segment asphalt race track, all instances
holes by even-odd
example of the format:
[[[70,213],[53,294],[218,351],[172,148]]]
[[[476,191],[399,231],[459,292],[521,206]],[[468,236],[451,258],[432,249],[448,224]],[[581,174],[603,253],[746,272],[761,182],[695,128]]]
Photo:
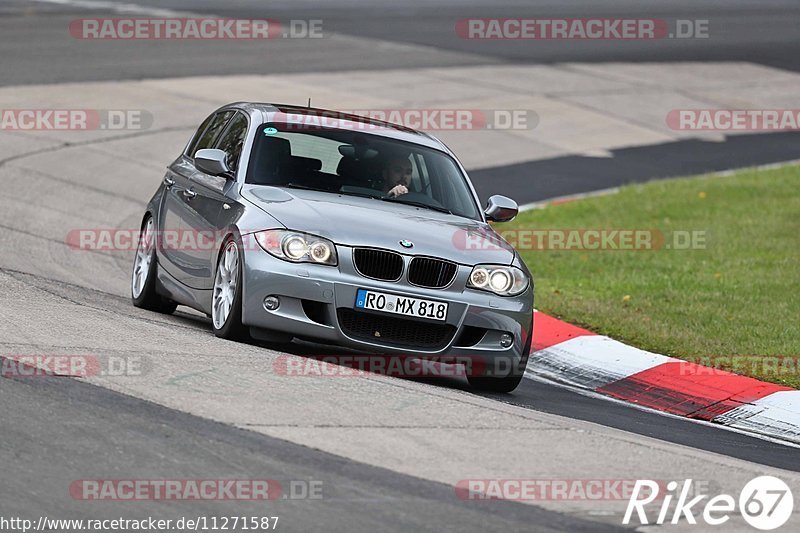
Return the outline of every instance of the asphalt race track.
[[[279,516],[281,530],[603,531],[620,529],[626,501],[463,501],[453,487],[466,479],[701,479],[717,493],[736,493],[753,476],[771,474],[800,489],[800,450],[792,446],[588,396],[551,383],[528,378],[510,395],[475,394],[461,380],[406,380],[375,376],[353,378],[295,377],[276,375],[276,360],[331,352],[331,347],[296,342],[285,347],[238,344],[215,338],[206,317],[181,308],[172,317],[146,312],[129,304],[131,252],[85,252],[67,246],[64,236],[74,228],[135,228],[167,162],[176,155],[201,119],[220,103],[251,97],[304,100],[313,89],[316,104],[342,107],[445,106],[451,97],[470,107],[505,109],[524,106],[537,108],[544,128],[514,134],[445,132],[441,136],[463,157],[480,195],[505,194],[525,203],[654,179],[800,159],[799,133],[685,135],[623,113],[627,107],[656,117],[652,102],[743,102],[759,93],[764,106],[795,108],[800,62],[798,2],[635,2],[605,0],[579,3],[470,0],[361,3],[351,0],[269,2],[192,0],[156,2],[6,0],[0,7],[0,108],[61,108],[144,109],[156,119],[151,129],[135,132],[0,132],[0,347],[0,361],[13,354],[87,354],[141,362],[142,373],[89,377],[0,378],[0,401],[4,412],[0,441],[0,517],[59,518]],[[154,12],[287,19],[323,19],[328,38],[269,42],[87,42],[69,37],[69,22],[80,17],[158,16]],[[709,19],[714,32],[709,40],[582,43],[477,42],[454,38],[453,24],[464,17],[567,17],[620,16]],[[86,501],[74,498],[68,488],[78,479],[210,479],[277,479],[283,488],[321,485],[322,498],[288,497],[272,501]],[[553,86],[516,87],[514,75],[523,72],[553,80]],[[643,82],[657,73],[693,82],[686,91],[667,81]],[[727,531],[752,531],[741,519],[731,518]],[[548,121],[550,111],[567,117],[564,123]],[[580,109],[600,125],[588,127]],[[671,530],[693,530],[683,522]]]
[[[276,50],[244,45],[217,47],[202,43],[181,43],[176,53],[162,54],[168,43],[148,43],[149,57],[127,55],[125,46],[113,45],[91,52],[91,61],[74,62],[73,47],[51,47],[67,42],[63,22],[79,17],[114,12],[102,7],[123,2],[88,2],[98,8],[70,7],[71,2],[34,2],[27,0],[7,0],[1,9],[15,15],[5,21],[3,47],[16,53],[7,59],[11,76],[4,76],[3,84],[77,81],[91,79],[147,78],[173,76],[367,69],[518,62],[557,63],[561,62],[738,61],[743,59],[788,70],[800,70],[800,45],[796,38],[796,21],[800,8],[793,0],[768,0],[756,4],[742,0],[707,3],[688,3],[673,0],[643,3],[630,0],[601,0],[593,2],[572,2],[509,0],[497,3],[480,0],[411,0],[401,3],[388,0],[376,0],[364,9],[357,0],[334,0],[321,3],[311,0],[287,0],[270,2],[268,16],[259,0],[220,2],[212,0],[146,0],[128,3],[184,12],[246,18],[270,16],[279,19],[323,19],[326,31],[349,36],[412,45],[405,48],[385,45],[369,58],[355,41],[323,49],[311,43],[281,43]],[[522,42],[499,41],[491,44],[452,38],[455,21],[470,17],[589,17],[602,15],[682,19],[709,19],[714,37],[700,42],[678,40],[659,42],[538,42],[534,47]],[[291,54],[284,53],[292,45]]]
[[[331,488],[320,501],[282,499],[269,508],[271,514],[288,518],[286,529],[309,531],[323,526],[327,531],[373,531],[402,526],[424,531],[443,523],[458,529],[521,530],[534,523],[540,531],[617,530],[612,526],[603,526],[529,505],[511,504],[487,510],[454,498],[452,487],[352,461],[281,440],[230,427],[77,381],[55,377],[24,384],[9,379],[0,390],[3,405],[20,407],[8,411],[4,422],[13,429],[4,435],[4,448],[17,451],[9,462],[2,492],[4,514],[63,516],[74,516],[74,507],[53,502],[51,494],[31,492],[30,476],[70,484],[77,461],[99,473],[96,457],[107,456],[111,446],[120,466],[135,469],[138,476],[212,477],[296,479],[320,482]],[[165,510],[163,505],[144,502],[135,512],[164,518],[203,515],[210,511],[202,502]],[[93,503],[86,507],[93,519],[128,515],[127,503]],[[250,501],[225,506],[225,512],[234,515],[251,515],[257,509]],[[50,458],[39,467],[30,468],[41,457]],[[85,429],[102,427],[102,439],[94,432]],[[56,454],[52,441],[58,441]]]
[[[91,80],[145,79],[205,75],[238,75],[432,68],[482,65],[644,63],[653,65],[686,62],[750,62],[787,71],[800,71],[800,43],[796,38],[796,23],[800,8],[793,0],[777,0],[755,3],[737,0],[707,6],[672,2],[647,3],[613,0],[580,3],[509,1],[500,4],[468,0],[392,2],[384,0],[370,3],[371,9],[357,9],[358,1],[326,1],[322,8],[313,1],[270,2],[269,15],[278,19],[323,19],[327,38],[323,47],[314,39],[276,40],[266,47],[242,42],[166,41],[104,42],[99,46],[73,40],[65,29],[74,18],[125,13],[125,9],[107,9],[116,2],[84,2],[82,8],[64,0],[8,0],[1,8],[12,15],[0,19],[0,50],[5,58],[1,85],[77,82]],[[475,165],[482,170],[473,176],[480,194],[485,197],[487,189],[482,184],[489,179],[499,187],[491,192],[512,195],[522,204],[553,197],[661,177],[693,174],[800,158],[798,133],[731,137],[710,144],[697,139],[652,143],[620,150],[611,161],[585,154],[535,158],[535,163],[523,161],[496,169],[490,164]],[[604,15],[709,21],[712,33],[708,39],[641,41],[535,41],[474,41],[453,37],[454,21],[469,17],[589,17]],[[246,18],[264,16],[263,3],[256,0],[228,2],[181,0],[165,1],[149,0],[135,3],[144,14],[149,6],[181,13]],[[719,103],[720,94],[707,95],[707,102]],[[537,91],[557,90],[557,86],[530,88]],[[724,76],[716,81],[726,84]]]

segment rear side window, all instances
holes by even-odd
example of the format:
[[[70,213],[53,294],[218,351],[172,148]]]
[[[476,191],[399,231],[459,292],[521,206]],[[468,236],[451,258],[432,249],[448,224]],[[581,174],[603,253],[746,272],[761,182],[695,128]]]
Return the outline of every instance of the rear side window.
[[[200,127],[188,149],[186,155],[193,158],[195,154],[198,150],[212,147],[214,142],[228,121],[233,115],[235,111],[227,111],[214,114],[205,120]]]
[[[233,119],[230,121],[229,125],[216,144],[216,148],[224,151],[228,154],[228,158],[227,162],[230,169],[236,171],[237,169],[248,127],[248,121],[244,114],[237,112]]]

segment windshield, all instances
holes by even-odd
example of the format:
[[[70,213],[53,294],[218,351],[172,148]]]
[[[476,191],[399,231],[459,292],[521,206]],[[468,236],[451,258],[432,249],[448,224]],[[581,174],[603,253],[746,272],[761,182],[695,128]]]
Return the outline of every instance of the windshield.
[[[250,184],[314,190],[346,195],[363,196],[425,208],[480,220],[480,214],[464,176],[453,159],[445,153],[414,144],[356,131],[328,128],[301,128],[294,124],[268,123],[260,126],[250,157],[246,180]]]

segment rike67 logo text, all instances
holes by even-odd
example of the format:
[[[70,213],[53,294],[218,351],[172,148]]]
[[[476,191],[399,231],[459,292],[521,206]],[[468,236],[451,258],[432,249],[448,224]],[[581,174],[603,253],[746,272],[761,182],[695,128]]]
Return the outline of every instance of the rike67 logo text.
[[[690,524],[698,524],[698,518],[708,525],[717,526],[725,524],[736,510],[737,501],[732,495],[722,494],[711,497],[702,493],[692,497],[692,480],[687,478],[679,488],[679,482],[673,481],[666,484],[666,494],[659,494],[663,484],[650,480],[637,480],[623,518],[623,524],[630,524],[634,511],[640,524],[650,524],[653,517],[648,517],[645,506],[657,500],[661,501],[660,509],[654,523],[661,525],[667,523],[678,524],[682,517]],[[749,525],[760,530],[773,530],[785,524],[789,519],[793,510],[793,495],[788,485],[781,480],[771,476],[760,476],[748,482],[738,496],[738,511]],[[674,509],[670,509],[674,501]]]

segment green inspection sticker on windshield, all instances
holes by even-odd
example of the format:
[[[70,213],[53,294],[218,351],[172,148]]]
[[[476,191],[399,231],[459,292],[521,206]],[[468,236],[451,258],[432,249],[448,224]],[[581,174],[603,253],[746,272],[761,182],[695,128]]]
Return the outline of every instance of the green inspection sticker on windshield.
[[[273,135],[279,132],[278,131],[276,128],[272,127],[268,127],[263,130],[263,131],[265,135]]]

